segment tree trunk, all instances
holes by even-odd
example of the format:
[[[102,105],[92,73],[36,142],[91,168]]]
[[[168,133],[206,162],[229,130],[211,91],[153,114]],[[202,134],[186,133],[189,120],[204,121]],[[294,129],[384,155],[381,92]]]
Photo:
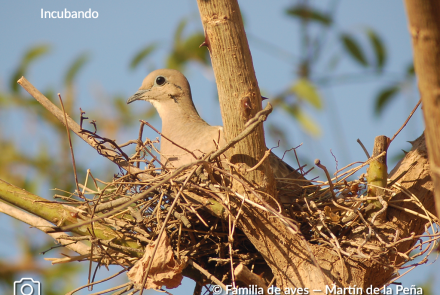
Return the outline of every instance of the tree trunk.
[[[203,45],[207,46],[210,53],[216,80],[223,123],[226,140],[232,139],[242,131],[246,122],[262,109],[261,97],[253,66],[252,59],[247,40],[239,7],[237,1],[213,0],[198,0],[198,5],[205,33],[205,41]],[[229,150],[228,157],[233,164],[245,164],[243,168],[249,168],[255,166],[263,156],[266,150],[263,126],[259,126],[254,132]],[[270,193],[274,193],[274,177],[267,159],[259,169],[246,173],[245,177],[250,181],[255,183],[264,188]]]
[[[437,216],[440,216],[440,115],[440,16],[440,2],[437,0],[405,0],[409,23],[409,29],[412,39],[412,43],[414,54],[414,65],[418,80],[419,90],[421,95],[424,117],[426,128],[425,132],[432,179],[434,184],[434,192],[436,203]]]

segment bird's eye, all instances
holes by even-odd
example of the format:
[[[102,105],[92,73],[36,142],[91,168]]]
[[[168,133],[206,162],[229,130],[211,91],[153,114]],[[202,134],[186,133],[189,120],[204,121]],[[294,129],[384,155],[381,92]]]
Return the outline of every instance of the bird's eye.
[[[162,86],[166,81],[166,79],[162,76],[158,76],[156,79],[156,84],[160,86]]]

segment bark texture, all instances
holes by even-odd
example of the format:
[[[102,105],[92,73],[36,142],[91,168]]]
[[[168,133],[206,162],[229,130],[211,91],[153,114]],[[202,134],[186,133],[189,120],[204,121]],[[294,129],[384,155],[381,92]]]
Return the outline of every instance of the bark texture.
[[[405,0],[406,7],[409,23],[409,30],[412,40],[412,44],[414,53],[414,65],[418,80],[418,84],[421,97],[425,124],[426,128],[425,132],[431,169],[431,175],[433,179],[436,202],[437,216],[440,216],[440,115],[440,16],[440,2],[437,0]]]
[[[246,122],[262,109],[261,97],[253,66],[252,59],[244,29],[242,18],[237,1],[213,0],[198,0],[198,5],[205,33],[205,41],[203,45],[207,46],[210,53],[217,86],[226,140],[228,141],[238,135],[244,128]],[[264,155],[266,149],[264,135],[263,126],[259,126],[253,133],[229,150],[228,157],[232,163],[243,163],[245,168],[254,167]],[[264,187],[274,184],[273,175],[267,160],[259,168],[246,174],[247,179]],[[267,187],[269,192],[274,188]]]

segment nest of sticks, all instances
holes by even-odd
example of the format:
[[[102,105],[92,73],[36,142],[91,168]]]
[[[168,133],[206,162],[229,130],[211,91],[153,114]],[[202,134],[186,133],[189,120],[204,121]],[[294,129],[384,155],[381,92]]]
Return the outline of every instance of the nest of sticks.
[[[114,229],[120,237],[119,242],[107,241],[92,236],[74,237],[64,237],[73,241],[87,239],[94,244],[94,260],[102,264],[120,264],[126,272],[144,255],[149,244],[151,249],[159,248],[158,236],[166,237],[166,243],[172,254],[171,263],[186,275],[197,281],[196,293],[201,293],[201,287],[214,283],[221,285],[230,284],[238,277],[233,275],[234,270],[239,264],[256,274],[261,274],[266,286],[272,285],[272,275],[264,260],[246,236],[235,226],[240,214],[240,204],[247,203],[284,220],[286,225],[300,231],[308,242],[332,249],[343,259],[358,258],[379,261],[386,267],[398,269],[411,259],[410,251],[419,247],[424,249],[415,256],[428,255],[434,248],[438,235],[438,221],[413,194],[396,182],[390,184],[379,197],[368,197],[368,182],[364,174],[357,179],[348,182],[348,178],[383,154],[373,157],[361,164],[344,167],[332,179],[307,181],[295,179],[277,179],[277,186],[280,199],[290,198],[292,202],[284,204],[264,201],[263,192],[258,188],[244,181],[238,170],[233,173],[218,161],[209,162],[201,160],[177,169],[165,169],[155,156],[157,140],[141,140],[142,132],[139,139],[120,146],[113,141],[83,129],[103,150],[112,149],[138,167],[144,166],[142,179],[139,173],[129,173],[120,168],[120,173],[108,182],[94,178],[92,174],[88,174],[88,183],[81,185],[80,194],[77,190],[69,196],[55,196],[71,202],[80,219],[96,218],[102,224]],[[404,237],[397,229],[391,232],[389,228],[381,225],[388,206],[392,206],[393,197],[401,192],[407,196],[406,200],[421,210],[408,212],[426,220],[434,232],[424,240],[413,234]],[[398,255],[406,258],[399,262],[387,260],[387,253],[396,251],[398,245],[418,238],[419,242]],[[138,291],[143,280],[122,285],[119,294]],[[245,192],[242,196],[231,190],[230,185],[234,181],[242,182]],[[128,144],[137,144],[136,153],[129,158],[122,150]],[[145,279],[145,270],[152,276],[154,262],[146,262],[141,277]],[[134,249],[120,242],[134,241],[140,246]],[[167,286],[166,282],[158,280],[153,287]],[[317,161],[315,164],[328,174],[324,166]],[[209,294],[212,290],[207,287],[204,292]],[[149,256],[154,260],[154,252]],[[374,205],[383,204],[382,208]]]
[[[85,232],[80,236],[63,235],[62,239],[74,242],[85,240],[90,242],[92,254],[61,258],[59,262],[82,261],[94,261],[101,265],[115,264],[124,267],[121,271],[97,283],[90,274],[90,283],[75,290],[70,295],[83,288],[109,280],[122,273],[127,272],[131,281],[123,285],[110,289],[118,294],[133,294],[146,287],[159,289],[162,285],[171,288],[180,284],[182,274],[195,280],[197,284],[195,294],[201,294],[203,286],[207,286],[204,293],[212,293],[209,284],[222,286],[244,280],[255,273],[265,286],[271,286],[274,282],[271,270],[245,234],[237,226],[243,204],[255,207],[280,220],[294,234],[300,233],[308,243],[331,249],[344,261],[354,258],[378,262],[384,267],[397,271],[419,256],[425,255],[421,262],[410,265],[411,269],[426,261],[427,256],[434,250],[439,235],[438,219],[424,207],[420,199],[398,182],[399,178],[381,188],[381,193],[374,197],[369,194],[370,185],[363,174],[356,180],[349,180],[350,176],[385,154],[376,154],[365,162],[354,163],[340,169],[332,179],[324,166],[318,160],[315,165],[324,170],[327,176],[325,181],[300,179],[277,179],[278,200],[291,200],[281,203],[267,195],[259,188],[246,181],[242,172],[220,162],[217,157],[246,136],[265,120],[271,109],[263,110],[247,123],[245,130],[225,147],[190,164],[174,169],[165,168],[155,156],[157,140],[142,140],[143,129],[148,123],[142,121],[138,139],[119,145],[114,141],[82,128],[84,116],[82,111],[80,127],[53,105],[26,80],[22,78],[19,83],[62,122],[104,156],[118,165],[121,171],[110,181],[97,180],[89,171],[84,184],[76,183],[76,191],[68,195],[55,195],[75,220],[72,224],[60,227],[59,232]],[[390,207],[426,221],[424,230],[417,234],[390,226],[390,221],[385,218]],[[135,155],[129,156],[122,149],[131,144],[137,145]],[[243,193],[238,193],[230,188],[234,181],[242,185]],[[166,265],[155,265],[155,255],[159,255]],[[90,229],[103,231],[101,238]],[[106,239],[105,231],[110,232],[114,238]],[[400,277],[396,275],[388,280],[388,284]],[[303,167],[298,163],[300,172],[304,175]],[[411,251],[417,248],[421,249],[415,255]]]

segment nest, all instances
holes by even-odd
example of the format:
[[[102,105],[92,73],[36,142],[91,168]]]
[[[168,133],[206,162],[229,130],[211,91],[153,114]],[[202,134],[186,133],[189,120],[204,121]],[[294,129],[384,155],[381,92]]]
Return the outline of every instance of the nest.
[[[94,226],[101,225],[117,233],[118,238],[107,240],[92,234],[80,237],[64,236],[68,241],[89,240],[93,246],[93,259],[88,256],[81,259],[97,261],[99,265],[117,264],[124,268],[120,273],[127,272],[140,261],[138,279],[113,289],[120,290],[116,294],[134,294],[144,286],[160,289],[162,285],[171,288],[177,286],[182,274],[197,281],[196,293],[210,293],[210,285],[240,284],[234,270],[240,264],[259,276],[267,287],[275,283],[270,268],[246,236],[237,226],[244,205],[254,207],[280,219],[285,227],[295,234],[300,233],[308,243],[334,250],[343,262],[352,259],[378,262],[386,268],[398,270],[406,263],[421,255],[429,255],[435,247],[435,242],[438,238],[438,221],[411,192],[396,182],[390,183],[382,195],[375,197],[368,196],[368,185],[364,174],[355,180],[347,181],[350,177],[379,156],[372,158],[362,164],[345,166],[331,179],[323,165],[317,162],[317,166],[325,171],[328,179],[324,181],[286,178],[276,180],[279,199],[291,199],[286,203],[281,203],[265,194],[260,188],[246,181],[242,171],[226,166],[218,161],[208,162],[206,158],[176,169],[164,168],[155,156],[157,140],[142,140],[142,130],[138,139],[122,145],[84,129],[82,130],[100,147],[97,151],[103,155],[105,150],[113,150],[123,159],[144,170],[133,173],[122,170],[109,182],[96,179],[89,171],[85,184],[69,196],[55,196],[71,203],[70,209],[80,223],[71,227],[78,227],[84,219],[89,224],[91,218],[95,221]],[[420,236],[385,225],[386,211],[389,206],[427,220],[426,233],[431,226],[432,234]],[[121,150],[129,144],[136,144],[136,153],[130,157]],[[420,210],[410,210],[399,206],[397,202],[411,203]],[[243,187],[242,194],[232,190],[231,185],[234,181]],[[155,255],[161,255],[166,261],[165,265],[155,265]],[[396,250],[401,245],[410,242],[410,247],[404,251]],[[406,199],[393,200],[397,194],[403,194]],[[418,247],[423,250],[411,256],[410,252]],[[388,282],[396,280],[399,276],[393,276]]]

